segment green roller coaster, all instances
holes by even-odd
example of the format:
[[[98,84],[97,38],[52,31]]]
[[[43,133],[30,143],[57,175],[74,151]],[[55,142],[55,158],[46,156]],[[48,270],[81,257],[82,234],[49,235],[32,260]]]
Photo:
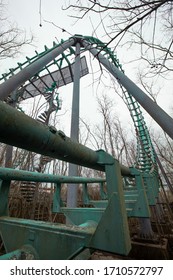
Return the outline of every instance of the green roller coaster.
[[[125,100],[134,124],[137,138],[137,161],[135,164],[140,170],[148,172],[152,172],[156,171],[157,173],[157,168],[154,150],[146,124],[140,108],[139,104],[128,91],[122,89]],[[66,62],[70,70],[72,76],[73,76],[71,64],[69,59],[72,55],[74,56],[75,52],[73,48],[69,47],[66,52],[61,54],[60,58],[55,59],[43,67],[42,69],[29,79],[29,82],[34,85],[34,89],[36,86],[32,82],[32,81],[41,79],[43,81],[44,78],[41,78],[40,75],[43,71],[50,75],[52,79],[52,85],[56,85],[58,87],[66,83],[61,84],[56,81],[50,71],[51,66],[56,66],[62,75],[62,81],[63,79],[63,73],[61,72],[64,62]],[[83,36],[82,38],[88,42],[94,47],[96,47],[99,52],[119,69],[124,73],[122,66],[116,56],[110,48],[106,47],[106,45],[98,39],[90,36]],[[26,57],[27,60],[23,63],[18,63],[18,67],[11,69],[9,73],[2,74],[1,81],[6,80],[13,75],[14,75],[24,68],[36,61],[50,52],[55,49],[64,42],[62,39],[59,45],[54,42],[53,44],[53,48],[48,49],[45,45],[45,51],[36,54],[34,57],[30,58]],[[27,91],[27,87],[22,85],[18,91],[19,101],[27,97],[34,97],[36,94],[32,95],[31,92]],[[23,86],[29,95],[27,96],[23,97]],[[43,95],[43,90],[42,92],[38,87],[36,92]],[[44,86],[46,89],[50,86],[44,83]],[[7,101],[10,102],[9,96]]]
[[[24,255],[26,259],[28,254],[37,259],[78,259],[86,258],[86,250],[90,252],[97,249],[123,255],[128,255],[131,249],[131,241],[128,223],[128,218],[133,217],[150,222],[151,211],[149,206],[156,206],[159,193],[159,176],[154,148],[141,110],[140,105],[146,110],[172,139],[173,120],[155,103],[125,75],[121,65],[114,52],[98,39],[89,36],[75,35],[66,41],[62,41],[58,44],[54,43],[50,49],[45,46],[45,50],[31,58],[26,57],[26,61],[2,75],[0,89],[0,126],[1,132],[0,141],[6,144],[28,150],[42,155],[37,172],[26,171],[13,168],[0,168],[0,231],[6,252],[0,259],[19,259]],[[69,62],[76,56],[75,48],[78,44],[81,52],[88,51],[109,71],[121,86],[123,97],[132,118],[136,132],[137,144],[137,152],[136,161],[132,167],[123,166],[111,155],[102,150],[94,151],[69,138],[61,131],[57,131],[55,127],[49,126],[49,117],[52,112],[60,109],[60,102],[57,96],[55,104],[54,94],[58,88],[71,82],[76,83],[76,63]],[[50,182],[55,184],[52,213],[63,213],[71,224],[56,224],[31,220],[8,217],[8,197],[11,180],[19,181],[28,182]],[[105,172],[105,179],[97,178],[86,178],[74,176],[65,176],[41,173],[42,166],[54,158],[59,159],[73,164],[87,167]],[[20,104],[21,100],[34,97],[40,94],[44,96],[49,105],[48,110],[43,113],[35,120],[9,105]],[[83,187],[83,203],[86,207],[69,207],[61,201],[61,188],[63,183],[81,183]],[[88,183],[100,183],[100,201],[91,200],[88,194]],[[88,73],[86,58],[82,57],[78,66],[78,76],[82,77]],[[14,232],[11,238],[8,232]],[[103,184],[107,186],[103,192]]]

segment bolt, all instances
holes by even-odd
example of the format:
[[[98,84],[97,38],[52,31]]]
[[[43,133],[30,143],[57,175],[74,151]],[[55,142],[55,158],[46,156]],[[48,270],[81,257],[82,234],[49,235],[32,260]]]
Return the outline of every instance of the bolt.
[[[66,136],[64,132],[59,130],[58,133],[60,137],[64,140],[66,139]]]
[[[56,134],[57,130],[54,126],[49,126],[50,133],[51,132],[54,134]]]

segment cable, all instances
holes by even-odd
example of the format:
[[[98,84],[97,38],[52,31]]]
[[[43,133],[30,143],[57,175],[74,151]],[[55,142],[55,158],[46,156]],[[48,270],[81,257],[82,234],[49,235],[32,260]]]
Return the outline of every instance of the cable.
[[[39,7],[40,21],[40,22],[39,26],[42,27],[42,0],[40,0]]]

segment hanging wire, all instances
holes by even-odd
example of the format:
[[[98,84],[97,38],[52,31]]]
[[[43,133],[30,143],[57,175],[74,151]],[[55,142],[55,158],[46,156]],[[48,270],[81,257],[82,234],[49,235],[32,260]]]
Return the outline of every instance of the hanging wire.
[[[39,10],[40,20],[39,26],[42,27],[42,0],[40,0],[39,6]]]
[[[39,13],[40,17],[39,22],[40,20],[39,26],[42,27],[42,18],[44,22],[48,23],[53,25],[59,29],[63,32],[65,32],[71,36],[73,36],[73,34],[72,34],[65,29],[55,24],[54,22],[46,20],[47,19],[43,19],[42,14],[42,0],[40,0],[39,3]]]
[[[44,20],[43,18],[44,22],[51,24],[62,31],[63,32],[65,32],[71,36],[73,36],[73,34],[72,34],[65,29],[59,26],[53,22],[51,21],[49,21],[45,19]]]

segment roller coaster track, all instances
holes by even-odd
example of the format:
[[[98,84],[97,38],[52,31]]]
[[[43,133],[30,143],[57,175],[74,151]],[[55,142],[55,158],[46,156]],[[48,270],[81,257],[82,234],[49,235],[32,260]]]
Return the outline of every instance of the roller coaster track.
[[[123,99],[126,104],[132,118],[135,129],[137,140],[137,148],[136,161],[134,164],[134,166],[142,171],[149,173],[157,173],[157,167],[155,154],[150,135],[139,104],[138,103],[131,94],[129,94],[121,85],[123,95]],[[33,84],[36,79],[42,80],[40,74],[45,73],[49,74],[52,78],[52,83],[57,84],[53,77],[51,73],[51,68],[56,66],[61,73],[64,62],[67,64],[70,70],[71,76],[73,76],[72,71],[71,64],[69,58],[75,54],[73,47],[69,47],[68,49],[55,59],[48,64],[37,73],[27,82]],[[123,68],[114,52],[109,48],[103,42],[96,38],[89,36],[79,36],[86,41],[98,50],[105,57],[120,70],[124,72]],[[25,63],[18,63],[18,67],[11,69],[8,73],[2,74],[1,80],[6,80],[24,68],[31,64],[51,51],[62,44],[65,41],[61,40],[60,44],[53,42],[53,47],[49,49],[46,45],[44,51],[40,53],[36,52],[36,55],[31,58],[27,57]],[[41,114],[38,118],[39,121],[46,122],[48,112],[47,111]],[[19,100],[25,99],[24,98],[21,93],[21,89],[27,86],[23,85],[19,88],[18,93]],[[45,97],[48,103],[50,100],[50,93],[45,93]],[[6,100],[9,104],[14,97],[11,95]],[[32,94],[28,91],[29,97],[33,97]],[[45,83],[45,88],[48,87]],[[39,91],[39,87],[37,90]],[[63,80],[63,74],[62,77]]]
[[[140,106],[136,100],[122,87],[121,86],[122,90],[123,96],[124,101],[127,106],[134,124],[137,140],[137,151],[135,167],[136,167],[142,171],[148,172],[149,173],[153,172],[157,172],[157,167],[154,149],[152,143],[148,129],[141,110]],[[123,72],[124,72],[122,66],[113,51],[109,48],[102,42],[99,39],[87,36],[83,37],[97,48],[107,59]]]
[[[49,49],[46,46],[44,51],[36,54],[32,59],[27,57],[25,63],[18,63],[17,67],[2,75],[1,81],[5,81],[0,87],[0,103],[0,124],[1,130],[0,141],[3,143],[41,155],[37,172],[22,170],[18,170],[14,168],[0,168],[0,229],[6,252],[0,259],[6,259],[16,256],[16,248],[18,248],[19,260],[23,254],[23,250],[27,255],[30,251],[35,259],[62,259],[89,258],[85,255],[85,248],[91,248],[127,256],[132,248],[128,218],[133,217],[140,218],[142,236],[149,238],[155,237],[151,225],[150,219],[151,215],[150,208],[157,205],[160,186],[158,181],[156,159],[155,153],[145,121],[139,103],[146,110],[147,96],[128,78],[124,75],[122,66],[113,51],[106,44],[95,38],[86,36],[76,35],[59,44],[54,43],[53,47]],[[88,70],[85,57],[81,57],[81,63],[77,56],[79,52],[79,42],[82,54],[88,49],[99,61],[119,82],[123,97],[134,123],[137,141],[137,152],[135,165],[129,168],[121,164],[112,156],[103,150],[95,151],[81,144],[49,125],[49,116],[60,104],[55,105],[54,94],[59,87],[74,81],[74,92],[79,93],[78,83],[80,74],[85,75]],[[34,216],[30,219],[8,217],[8,200],[11,181],[21,181],[22,190],[28,206],[33,199],[36,183],[54,183],[54,195],[51,201],[53,205],[51,214],[61,213],[72,222],[72,225],[46,223],[33,220]],[[53,158],[77,165],[105,172],[105,179],[74,176],[67,176],[47,174],[42,172],[44,168]],[[36,120],[18,111],[14,107],[20,110],[17,104],[23,100],[37,96],[41,95],[45,98],[47,105],[45,111],[38,115]],[[82,184],[83,194],[82,207],[69,207],[62,202],[61,191],[63,184]],[[100,187],[100,200],[92,200],[89,196],[88,187],[89,183],[98,183],[103,187]],[[163,128],[169,118],[162,111],[161,118],[165,116],[165,121],[160,123],[160,119],[155,117],[151,109],[147,111]],[[140,98],[144,94],[146,98],[143,103]],[[24,191],[30,187],[30,196]],[[29,248],[24,245],[33,244]],[[11,238],[10,232],[13,232],[13,238]],[[153,109],[152,101],[149,105]],[[6,102],[13,106],[7,106]],[[38,162],[38,156],[34,162]],[[161,216],[159,211],[159,220]],[[67,71],[68,75],[64,76]],[[71,62],[75,59],[75,63]]]

